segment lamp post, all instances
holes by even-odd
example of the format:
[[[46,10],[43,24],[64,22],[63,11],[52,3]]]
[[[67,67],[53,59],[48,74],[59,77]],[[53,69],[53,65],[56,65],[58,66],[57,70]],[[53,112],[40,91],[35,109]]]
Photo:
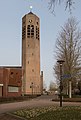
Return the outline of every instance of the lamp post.
[[[60,107],[62,107],[62,88],[63,90],[62,81],[62,66],[63,62],[66,62],[63,60],[58,60],[57,62],[59,63],[60,67],[60,87],[59,85],[60,89]]]

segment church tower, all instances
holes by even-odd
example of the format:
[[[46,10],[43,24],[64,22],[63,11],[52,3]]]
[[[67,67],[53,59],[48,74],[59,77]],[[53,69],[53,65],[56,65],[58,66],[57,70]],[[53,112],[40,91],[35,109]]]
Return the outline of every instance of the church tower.
[[[39,17],[38,17],[34,14],[31,12],[30,12],[22,18],[22,67],[23,71],[22,86],[22,90],[23,94],[29,95],[34,94],[41,94],[41,84],[40,69],[40,21]]]

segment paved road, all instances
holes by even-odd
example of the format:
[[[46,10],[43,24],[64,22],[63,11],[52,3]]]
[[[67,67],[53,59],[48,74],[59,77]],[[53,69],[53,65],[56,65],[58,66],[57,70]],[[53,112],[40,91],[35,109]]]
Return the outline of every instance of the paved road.
[[[13,120],[19,120],[17,117],[17,119],[12,117],[12,119],[11,119],[11,117],[12,116],[5,114],[8,112],[10,112],[18,109],[27,108],[37,107],[50,106],[59,106],[59,102],[55,102],[51,101],[53,97],[54,99],[54,96],[49,96],[45,95],[40,97],[27,101],[19,102],[12,103],[0,104],[0,111],[0,120]],[[77,102],[78,103],[74,102],[65,102],[64,101],[63,106],[81,106],[81,103]],[[1,117],[3,114],[4,117],[5,118],[3,119],[1,119],[2,118],[3,118],[3,117],[2,117]],[[10,119],[9,118],[7,119],[6,119],[6,115],[8,117],[10,117],[10,118]]]

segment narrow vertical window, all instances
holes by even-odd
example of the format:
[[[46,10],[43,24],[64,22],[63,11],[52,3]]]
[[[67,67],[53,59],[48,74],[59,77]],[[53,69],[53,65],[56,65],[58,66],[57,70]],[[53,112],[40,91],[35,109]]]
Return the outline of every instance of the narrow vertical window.
[[[40,40],[39,39],[39,29],[36,25],[36,39]]]
[[[28,25],[27,28],[27,37],[30,38],[30,25]]]
[[[22,39],[24,39],[26,35],[26,26],[23,26],[22,29]]]
[[[38,41],[39,39],[39,27],[38,29]]]

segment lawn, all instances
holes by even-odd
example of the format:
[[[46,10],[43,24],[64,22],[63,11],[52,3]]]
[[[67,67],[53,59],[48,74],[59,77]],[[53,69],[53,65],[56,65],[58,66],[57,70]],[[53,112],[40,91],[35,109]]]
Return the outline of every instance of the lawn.
[[[81,120],[81,107],[61,107],[63,108],[57,107],[52,107],[54,106],[50,107],[38,108],[27,109],[25,109],[19,110],[14,112],[13,114],[20,116],[27,119],[28,120]]]

